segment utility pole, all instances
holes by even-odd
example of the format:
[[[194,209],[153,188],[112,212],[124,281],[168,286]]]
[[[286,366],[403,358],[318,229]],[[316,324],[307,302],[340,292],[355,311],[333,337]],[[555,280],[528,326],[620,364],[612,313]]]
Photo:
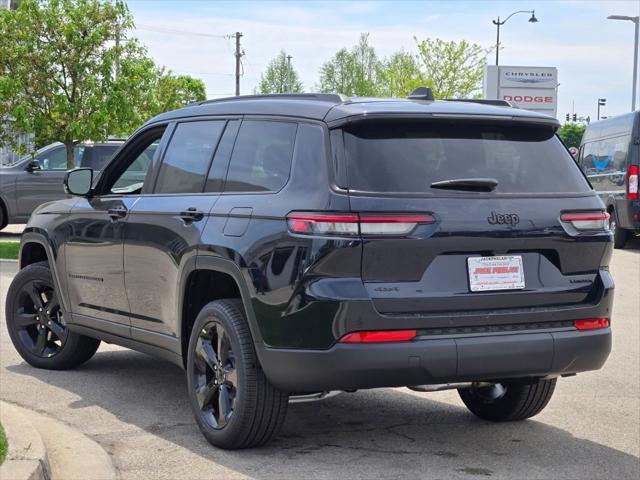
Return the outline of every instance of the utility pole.
[[[235,50],[235,60],[236,58],[235,67],[235,95],[238,96],[240,95],[240,78],[241,58],[243,54],[240,47],[240,39],[243,35],[239,32],[236,32],[234,36],[235,36],[236,47]]]
[[[286,87],[286,92],[284,93],[287,93],[291,92],[291,61],[292,57],[291,55],[287,55],[287,66]]]

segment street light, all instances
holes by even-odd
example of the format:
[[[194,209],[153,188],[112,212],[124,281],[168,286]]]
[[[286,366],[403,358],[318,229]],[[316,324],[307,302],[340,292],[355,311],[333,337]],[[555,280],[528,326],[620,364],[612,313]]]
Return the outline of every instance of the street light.
[[[533,10],[531,11],[518,11],[511,13],[505,20],[501,21],[499,17],[491,22],[497,26],[496,49],[496,65],[500,64],[499,63],[499,59],[500,37],[500,26],[504,25],[511,17],[517,14],[522,13],[530,13],[531,15],[528,21],[531,23],[537,23],[538,21],[535,15],[535,11]]]
[[[602,98],[598,98],[597,116],[597,120],[600,120],[600,107],[606,105],[606,99]]]
[[[635,17],[616,15],[611,15],[606,18],[613,20],[621,20],[630,21],[634,22],[635,26],[634,51],[633,77],[632,94],[632,111],[635,111],[636,104],[637,88],[638,57],[639,28],[640,21],[640,17],[636,16]]]

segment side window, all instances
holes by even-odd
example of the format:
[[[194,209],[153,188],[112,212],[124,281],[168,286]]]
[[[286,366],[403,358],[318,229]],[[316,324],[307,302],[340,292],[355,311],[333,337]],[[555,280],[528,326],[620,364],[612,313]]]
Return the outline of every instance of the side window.
[[[230,162],[225,185],[225,192],[247,192],[276,191],[282,188],[287,182],[289,177],[297,128],[297,124],[292,122],[262,121],[249,120],[243,122],[240,128]]]
[[[40,165],[41,169],[45,171],[54,170],[67,170],[66,148],[63,146],[48,151],[39,155],[38,155],[37,159]]]
[[[202,192],[209,167],[215,150],[225,125],[225,121],[197,121],[181,123],[177,125],[162,162],[155,187],[154,193],[193,193]]]
[[[148,174],[153,163],[153,159],[165,129],[165,126],[145,132],[132,143],[116,161],[115,165],[109,164],[107,179],[106,192],[114,194],[138,194],[141,192]]]

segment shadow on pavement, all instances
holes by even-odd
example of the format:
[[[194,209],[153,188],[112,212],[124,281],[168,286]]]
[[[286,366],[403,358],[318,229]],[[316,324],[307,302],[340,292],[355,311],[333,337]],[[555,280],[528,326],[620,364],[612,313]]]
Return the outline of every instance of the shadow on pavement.
[[[38,370],[24,363],[8,367],[11,372],[36,378],[81,397],[70,408],[100,407],[120,420],[190,451],[199,456],[245,475],[263,478],[300,478],[308,473],[310,478],[329,477],[328,468],[341,478],[396,478],[400,471],[408,478],[429,476],[439,478],[463,477],[552,478],[636,478],[640,464],[636,457],[594,442],[576,437],[561,429],[533,420],[516,423],[493,424],[476,419],[462,406],[432,400],[442,394],[415,396],[399,390],[387,389],[344,394],[323,402],[291,405],[282,433],[268,446],[258,449],[232,452],[216,450],[205,441],[193,420],[187,396],[184,372],[173,365],[130,351],[100,352],[82,368],[66,372]]]

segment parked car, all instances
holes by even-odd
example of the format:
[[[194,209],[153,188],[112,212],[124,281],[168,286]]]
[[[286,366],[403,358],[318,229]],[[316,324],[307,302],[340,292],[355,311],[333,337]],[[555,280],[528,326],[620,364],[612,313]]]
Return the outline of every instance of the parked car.
[[[0,231],[8,224],[15,223],[25,223],[31,214],[40,204],[64,198],[63,179],[67,169],[66,147],[61,143],[57,142],[38,150],[34,156],[27,156],[12,165],[0,166]],[[111,140],[101,143],[85,142],[77,144],[74,150],[74,159],[76,167],[88,167],[98,171],[104,167],[119,147],[123,144],[124,140]]]
[[[640,110],[630,113],[591,123],[587,128],[583,137],[578,158],[578,163],[603,201],[610,216],[610,228],[614,234],[614,248],[624,248],[629,238],[636,234],[640,234],[640,201],[638,185],[640,158]]]
[[[13,344],[25,361],[38,368],[70,369],[92,358],[102,340],[162,357],[186,369],[188,394],[199,428],[210,443],[221,448],[243,448],[265,444],[282,426],[289,401],[326,396],[327,392],[405,386],[421,391],[458,389],[463,402],[476,416],[493,421],[523,420],[539,413],[550,400],[558,378],[601,368],[610,352],[613,281],[608,268],[613,242],[604,205],[555,134],[558,120],[526,110],[477,103],[434,100],[427,88],[405,100],[352,99],[330,94],[254,96],[203,102],[155,117],[137,131],[93,182],[93,170],[82,168],[69,172],[64,185],[76,197],[41,206],[33,213],[21,241],[20,268],[7,294],[6,319]],[[143,181],[125,176],[149,156]]]

